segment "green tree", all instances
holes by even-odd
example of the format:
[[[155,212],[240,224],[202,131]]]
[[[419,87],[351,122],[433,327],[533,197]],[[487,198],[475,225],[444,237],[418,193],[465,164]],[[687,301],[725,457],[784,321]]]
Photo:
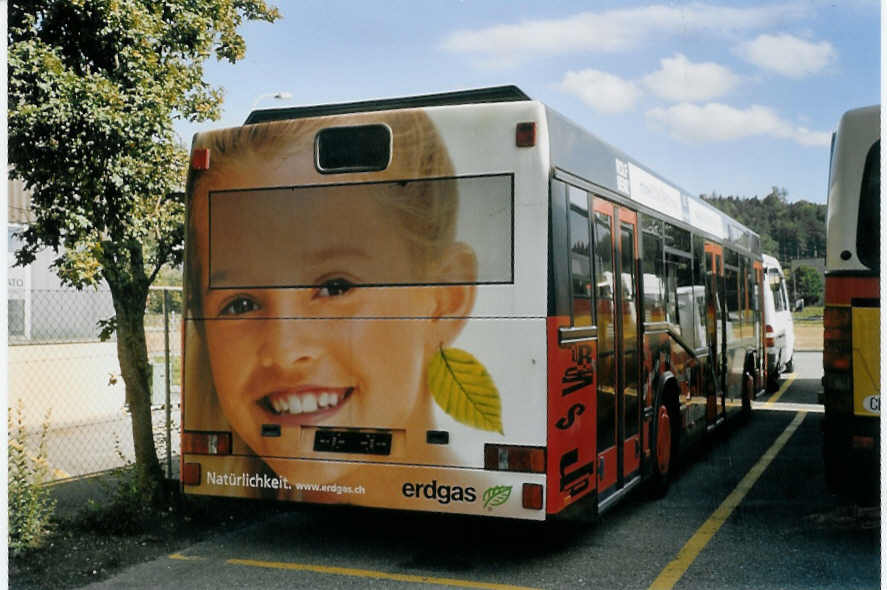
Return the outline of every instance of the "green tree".
[[[787,202],[787,190],[774,186],[769,194],[761,200],[757,197],[750,198],[726,197],[715,194],[702,196],[702,198],[759,234],[763,251],[773,255],[784,261],[799,257],[822,257],[825,251],[825,222],[826,206],[802,200],[792,203]]]
[[[118,355],[131,417],[139,486],[146,498],[158,500],[162,475],[153,442],[150,409],[149,368],[143,324],[148,289],[163,267],[180,264],[183,256],[183,204],[180,191],[184,183],[184,156],[173,131],[174,119],[200,121],[218,118],[223,94],[203,80],[203,64],[211,54],[233,63],[245,55],[245,43],[237,29],[245,20],[275,21],[280,15],[263,0],[35,0],[10,3],[8,10],[8,111],[10,176],[21,179],[31,192],[35,220],[22,234],[24,245],[17,253],[17,265],[29,264],[44,247],[55,249],[54,268],[65,283],[80,289],[106,281],[112,294],[115,316],[103,323],[104,337],[116,330]]]
[[[819,272],[810,267],[804,266],[799,266],[795,271],[794,279],[796,282],[796,290],[797,296],[803,298],[806,305],[816,304],[821,302],[824,288],[824,278]]]

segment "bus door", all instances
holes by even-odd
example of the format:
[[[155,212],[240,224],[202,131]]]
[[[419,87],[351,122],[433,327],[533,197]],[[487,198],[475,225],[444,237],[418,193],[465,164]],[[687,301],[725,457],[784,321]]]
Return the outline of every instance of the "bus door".
[[[602,502],[632,481],[639,473],[642,442],[640,438],[641,398],[639,394],[638,282],[636,258],[637,246],[637,216],[635,212],[596,197],[593,203],[595,252],[594,279],[595,285],[598,329],[597,432],[598,466],[598,500]]]
[[[712,425],[725,413],[726,369],[726,314],[723,308],[724,302],[724,279],[723,246],[706,241],[704,245],[706,278],[705,292],[706,308],[706,327],[709,345],[709,364],[713,377],[712,381],[715,385],[714,395],[709,394],[707,402],[707,424]]]

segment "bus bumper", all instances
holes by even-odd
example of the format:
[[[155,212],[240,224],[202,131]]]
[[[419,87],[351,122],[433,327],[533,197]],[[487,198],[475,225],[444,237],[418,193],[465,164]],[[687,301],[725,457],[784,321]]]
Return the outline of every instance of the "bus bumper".
[[[515,473],[480,469],[339,461],[324,462],[300,459],[277,460],[276,465],[279,472],[299,475],[288,477],[272,472],[257,457],[235,456],[184,455],[182,472],[191,474],[192,482],[183,481],[184,492],[188,494],[266,499],[327,504],[344,504],[371,507],[478,515],[533,520],[545,520],[545,475],[540,473]]]

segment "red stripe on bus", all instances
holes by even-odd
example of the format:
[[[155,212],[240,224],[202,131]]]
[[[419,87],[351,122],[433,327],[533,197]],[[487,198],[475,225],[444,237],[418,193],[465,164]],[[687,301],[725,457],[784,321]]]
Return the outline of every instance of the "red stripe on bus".
[[[596,382],[596,341],[589,341],[570,344],[563,347],[559,345],[559,328],[571,326],[569,316],[548,317],[547,326],[548,356],[548,413],[547,498],[546,509],[549,514],[557,513],[594,490],[596,479],[595,465],[596,461],[595,438],[596,416],[595,394]]]
[[[871,277],[834,276],[827,276],[825,280],[825,301],[826,305],[837,305],[844,304],[849,305],[854,298],[879,298],[880,294],[879,277]]]

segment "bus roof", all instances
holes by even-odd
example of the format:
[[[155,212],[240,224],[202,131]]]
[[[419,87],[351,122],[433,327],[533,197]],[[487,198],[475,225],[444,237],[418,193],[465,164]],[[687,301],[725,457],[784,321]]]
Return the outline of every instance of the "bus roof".
[[[756,252],[760,251],[760,240],[758,234],[705,201],[672,183],[551,108],[546,106],[550,139],[552,165],[588,181],[628,197],[631,202],[638,203],[652,211],[658,212],[706,232],[729,245]]]
[[[762,263],[764,268],[771,268],[778,269],[781,275],[782,273],[782,269],[781,265],[778,260],[774,257],[765,253],[762,253]]]
[[[263,109],[251,111],[244,125],[273,121],[362,112],[470,104],[523,101],[530,101],[530,97],[514,85],[494,87],[405,97],[381,99],[344,103]]]

